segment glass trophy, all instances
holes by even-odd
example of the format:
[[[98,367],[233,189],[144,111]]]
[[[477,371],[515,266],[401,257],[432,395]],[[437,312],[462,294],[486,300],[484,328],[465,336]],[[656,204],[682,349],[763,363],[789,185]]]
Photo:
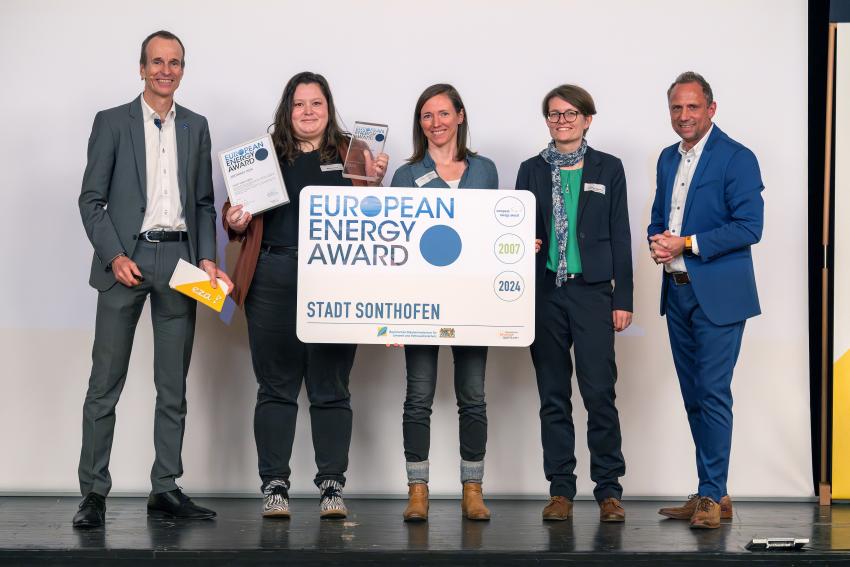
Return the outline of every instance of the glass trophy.
[[[383,150],[388,130],[388,125],[363,122],[355,122],[353,132],[344,163],[342,176],[346,178],[368,181],[375,181],[377,177],[374,172],[373,162]]]

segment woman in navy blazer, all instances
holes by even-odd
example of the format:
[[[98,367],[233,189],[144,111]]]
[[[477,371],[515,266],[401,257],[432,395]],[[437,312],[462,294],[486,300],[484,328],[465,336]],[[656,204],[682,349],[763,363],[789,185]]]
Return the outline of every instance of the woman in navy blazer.
[[[633,291],[631,245],[624,170],[620,159],[588,147],[585,137],[596,111],[591,94],[575,85],[560,85],[545,96],[541,109],[552,139],[547,148],[521,164],[515,188],[533,191],[537,200],[536,334],[531,349],[541,402],[540,413],[545,475],[550,484],[550,500],[543,512],[544,520],[564,520],[572,516],[572,501],[576,493],[575,458],[575,436],[571,413],[571,385],[573,366],[569,348],[574,347],[576,379],[588,414],[587,438],[591,456],[591,477],[596,485],[594,494],[600,506],[600,521],[624,521],[625,514],[619,501],[623,491],[618,479],[625,473],[618,413],[614,403],[617,372],[614,353],[614,332],[624,330],[631,322]]]
[[[393,187],[455,188],[498,189],[498,176],[494,162],[467,149],[468,121],[464,105],[457,90],[449,84],[436,84],[426,88],[417,101],[413,119],[413,154],[406,164],[397,170],[391,182]],[[483,477],[487,427],[484,381],[487,346],[453,346],[455,389],[459,411],[459,428],[461,463],[460,475],[463,488],[462,514],[470,520],[489,520],[490,514],[484,503],[481,487]],[[407,376],[407,390],[403,416],[403,433],[409,491],[409,501],[403,515],[405,521],[426,521],[428,514],[428,498],[430,427],[430,414],[436,387],[439,345],[407,345],[405,349]]]

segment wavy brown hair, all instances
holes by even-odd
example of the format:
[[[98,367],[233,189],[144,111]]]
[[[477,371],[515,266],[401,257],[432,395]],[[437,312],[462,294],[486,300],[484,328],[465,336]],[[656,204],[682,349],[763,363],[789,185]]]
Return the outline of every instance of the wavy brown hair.
[[[272,140],[280,161],[286,160],[290,165],[294,162],[295,158],[302,153],[299,142],[294,135],[292,127],[292,112],[294,95],[297,87],[303,84],[317,84],[327,101],[328,122],[319,148],[321,161],[325,163],[338,160],[340,149],[348,144],[349,135],[340,128],[332,95],[327,81],[321,74],[305,71],[295,75],[289,80],[284,88],[280,101],[275,113],[274,122],[270,127]]]
[[[413,121],[413,154],[406,162],[413,163],[423,160],[427,150],[428,142],[421,125],[420,118],[421,109],[430,98],[444,93],[451,101],[455,111],[459,113],[463,110],[464,118],[462,123],[458,125],[457,134],[457,149],[455,157],[457,161],[465,160],[468,155],[476,155],[473,151],[467,148],[468,129],[468,114],[465,109],[463,102],[457,90],[450,84],[441,83],[432,85],[426,88],[419,97],[415,107]]]

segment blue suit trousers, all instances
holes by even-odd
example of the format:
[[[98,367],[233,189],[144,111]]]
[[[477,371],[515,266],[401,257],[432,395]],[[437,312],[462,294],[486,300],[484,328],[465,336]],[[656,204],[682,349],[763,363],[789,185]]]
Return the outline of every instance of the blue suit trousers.
[[[699,481],[698,495],[711,497],[717,503],[727,492],[726,484],[728,473],[733,421],[731,383],[733,372],[740,350],[745,321],[724,325],[717,325],[711,322],[701,308],[690,284],[677,285],[670,280],[666,296],[666,316],[672,351],[687,415],[696,451],[696,462]]]

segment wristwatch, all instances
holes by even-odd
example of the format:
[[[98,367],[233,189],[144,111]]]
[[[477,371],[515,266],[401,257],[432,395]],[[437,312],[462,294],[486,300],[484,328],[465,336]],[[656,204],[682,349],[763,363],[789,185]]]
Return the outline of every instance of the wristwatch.
[[[692,236],[685,236],[684,253],[687,255],[693,255],[692,244]]]

